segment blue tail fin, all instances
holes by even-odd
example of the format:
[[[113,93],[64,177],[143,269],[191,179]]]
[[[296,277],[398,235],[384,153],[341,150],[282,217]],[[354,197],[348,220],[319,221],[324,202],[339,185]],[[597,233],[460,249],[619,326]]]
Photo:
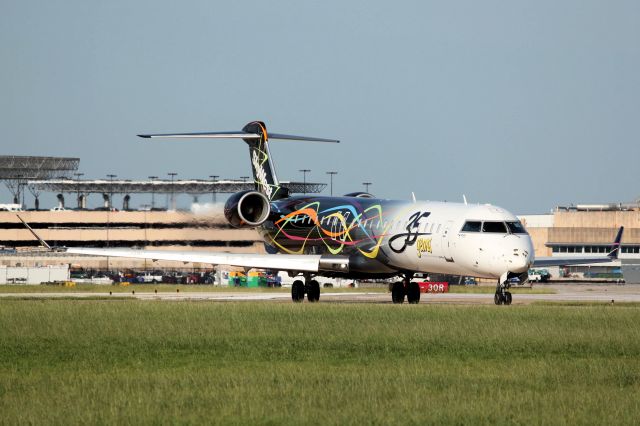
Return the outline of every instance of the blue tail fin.
[[[610,251],[607,256],[613,260],[618,259],[619,254],[620,250],[621,241],[624,230],[624,226],[621,226],[618,231],[617,235],[611,247]]]

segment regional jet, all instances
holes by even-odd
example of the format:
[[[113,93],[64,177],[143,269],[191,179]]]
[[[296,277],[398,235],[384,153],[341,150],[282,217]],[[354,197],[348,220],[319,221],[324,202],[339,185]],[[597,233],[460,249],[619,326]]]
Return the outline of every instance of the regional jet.
[[[338,143],[338,140],[270,133],[263,122],[255,121],[246,125],[241,131],[223,132],[157,134],[138,135],[144,138],[238,138],[248,144],[255,189],[234,193],[225,203],[224,214],[229,223],[236,228],[256,228],[264,240],[267,254],[244,254],[104,248],[67,248],[66,252],[90,255],[190,262],[284,271],[297,278],[291,288],[291,300],[317,302],[320,298],[320,286],[315,277],[322,276],[356,279],[398,278],[392,285],[392,303],[420,303],[420,291],[418,283],[412,280],[417,273],[438,273],[494,279],[497,283],[494,299],[496,304],[511,304],[510,281],[515,278],[525,281],[530,267],[608,262],[617,259],[622,233],[621,227],[608,256],[563,259],[553,258],[535,259],[531,238],[516,216],[503,208],[491,205],[473,205],[465,203],[405,201],[380,199],[364,192],[356,192],[337,197],[302,195],[293,196],[279,183],[269,149],[269,140],[293,140]]]

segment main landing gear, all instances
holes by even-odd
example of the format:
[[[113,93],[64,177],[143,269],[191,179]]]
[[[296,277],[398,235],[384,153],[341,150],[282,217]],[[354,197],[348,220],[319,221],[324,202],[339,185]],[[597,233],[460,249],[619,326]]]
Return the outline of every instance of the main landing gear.
[[[305,277],[305,283],[301,280],[295,280],[292,285],[291,294],[293,302],[302,302],[306,293],[307,299],[311,303],[319,301],[320,297],[320,286],[318,281],[314,280],[309,277]]]
[[[494,297],[494,303],[497,305],[505,304],[503,305],[510,305],[512,302],[512,294],[507,290],[510,288],[510,284],[508,280],[503,282],[500,278],[497,285],[496,290]]]
[[[392,292],[392,300],[394,304],[402,304],[404,301],[406,295],[408,303],[413,304],[419,303],[420,299],[420,288],[417,282],[411,282],[412,275],[407,275],[402,281],[394,282],[392,285],[391,294]]]

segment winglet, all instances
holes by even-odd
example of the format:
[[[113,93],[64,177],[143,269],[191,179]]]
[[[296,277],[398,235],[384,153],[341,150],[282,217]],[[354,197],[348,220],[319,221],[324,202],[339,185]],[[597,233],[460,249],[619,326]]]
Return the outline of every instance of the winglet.
[[[18,215],[16,215],[18,218],[32,234],[41,244],[49,250],[52,250],[52,247],[45,241],[31,228],[29,224],[25,221]]]
[[[611,249],[607,256],[613,260],[619,259],[618,258],[620,250],[621,241],[624,230],[624,226],[621,226],[618,231],[617,235],[611,247]]]

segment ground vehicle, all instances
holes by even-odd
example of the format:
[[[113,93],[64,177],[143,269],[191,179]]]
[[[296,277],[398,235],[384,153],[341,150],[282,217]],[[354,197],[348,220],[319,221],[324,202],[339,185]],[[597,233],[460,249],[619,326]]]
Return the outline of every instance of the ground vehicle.
[[[0,211],[22,211],[22,205],[20,204],[0,204]]]
[[[549,272],[545,269],[530,269],[528,272],[528,280],[531,282],[548,282],[551,276]]]
[[[104,274],[100,274],[90,275],[86,273],[82,272],[73,272],[70,277],[72,281],[78,284],[111,284],[115,281]]]
[[[162,273],[155,271],[153,272],[146,272],[142,275],[138,275],[137,280],[138,282],[149,283],[158,283],[163,282],[163,277]]]

